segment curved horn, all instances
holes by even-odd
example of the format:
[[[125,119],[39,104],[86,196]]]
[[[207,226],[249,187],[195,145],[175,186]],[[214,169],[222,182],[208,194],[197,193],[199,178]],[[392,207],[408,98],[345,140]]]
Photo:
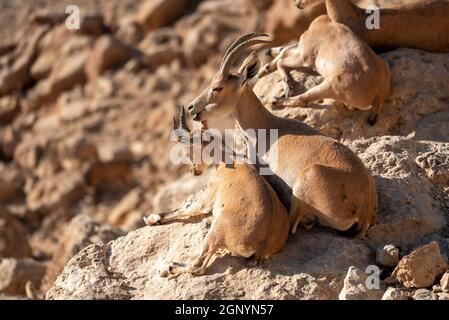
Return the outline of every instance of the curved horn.
[[[187,130],[185,131],[190,132],[190,130],[186,122],[185,115],[185,109],[183,105],[181,105],[180,108],[179,124],[179,128],[182,129]]]
[[[232,50],[226,58],[221,67],[220,72],[223,76],[224,75],[228,74],[230,69],[235,62],[241,51],[251,46],[258,44],[266,43],[270,43],[270,41],[262,40],[258,39],[254,39],[252,40],[248,40],[242,43],[241,43]]]
[[[253,32],[254,33],[249,33],[242,36],[234,41],[227,49],[223,57],[220,67],[220,70],[222,67],[224,62],[229,54],[230,53],[234,50],[236,46],[243,42],[255,37],[268,37],[268,34],[263,33]]]

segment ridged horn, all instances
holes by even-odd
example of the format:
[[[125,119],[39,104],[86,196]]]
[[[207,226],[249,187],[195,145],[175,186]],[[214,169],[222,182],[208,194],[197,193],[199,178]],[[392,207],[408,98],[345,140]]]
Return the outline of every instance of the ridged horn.
[[[190,130],[186,122],[185,111],[185,109],[183,105],[181,105],[180,108],[179,124],[179,128],[182,129],[187,130],[185,131],[190,132]]]
[[[223,57],[220,67],[220,69],[222,68],[223,64],[227,57],[230,53],[233,50],[241,43],[255,37],[267,37],[268,35],[264,33],[252,32],[254,33],[249,33],[242,36],[234,41],[227,49]]]
[[[251,46],[258,44],[266,43],[270,43],[270,41],[263,40],[257,39],[252,39],[241,43],[238,45],[231,51],[223,62],[220,69],[220,74],[225,75],[229,74],[230,69],[233,65],[237,59],[240,53],[245,49]]]

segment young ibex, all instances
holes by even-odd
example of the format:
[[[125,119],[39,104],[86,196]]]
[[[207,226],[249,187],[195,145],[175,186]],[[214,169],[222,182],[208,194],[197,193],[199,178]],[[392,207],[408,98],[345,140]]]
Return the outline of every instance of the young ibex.
[[[266,51],[272,55],[278,53],[274,60],[264,66],[259,73],[259,78],[278,68],[284,78],[285,90],[285,99],[277,98],[273,102],[273,106],[290,107],[301,107],[310,102],[317,101],[327,98],[342,102],[349,107],[364,110],[372,109],[368,121],[371,125],[375,124],[381,108],[390,91],[390,75],[388,63],[382,59],[362,40],[358,37],[346,26],[340,23],[330,22],[328,17],[324,15],[314,20],[307,31],[302,35],[298,44],[281,49],[276,48]],[[326,79],[322,83],[295,97],[289,97],[292,87],[291,79],[287,70],[296,68],[312,68]]]
[[[274,174],[265,176],[285,207],[289,209],[290,225],[294,234],[299,223],[305,226],[311,226],[315,221],[341,231],[352,229],[364,234],[377,215],[377,195],[374,181],[362,162],[350,149],[333,139],[324,136],[312,128],[298,120],[280,118],[269,112],[262,104],[248,84],[248,80],[256,75],[260,64],[257,54],[253,52],[243,61],[237,73],[231,73],[231,68],[244,49],[256,44],[269,42],[254,38],[268,35],[253,33],[244,36],[234,42],[226,52],[219,71],[212,80],[211,84],[189,105],[188,110],[195,120],[206,120],[209,127],[221,130],[234,128],[235,120],[243,130],[251,129],[264,133],[257,129],[266,129],[267,136],[270,129],[278,130],[278,139],[268,146],[268,151],[264,154],[258,150],[259,157],[269,165]],[[254,143],[258,145],[259,136]]]
[[[235,164],[231,169],[223,163],[217,165],[215,171],[206,189],[197,194],[194,202],[168,213],[152,214],[144,218],[147,225],[161,224],[178,221],[185,221],[197,216],[204,216],[212,214],[212,223],[205,240],[201,254],[189,268],[178,268],[171,266],[170,273],[177,274],[185,272],[200,275],[206,271],[211,259],[217,251],[222,250],[248,258],[252,256],[258,260],[267,259],[282,249],[288,237],[289,227],[288,213],[273,189],[265,179],[259,175],[258,170],[249,164]],[[184,109],[182,109],[180,119],[180,130],[186,130],[190,135],[189,144],[193,140],[190,130],[185,122]],[[196,165],[191,168],[195,174],[201,174],[201,170]],[[193,156],[193,149],[189,154]]]
[[[353,4],[351,0],[326,0],[326,6],[327,14],[332,21],[344,24],[351,28],[356,34],[369,44],[372,48],[389,49],[394,49],[400,47],[404,47],[439,52],[449,52],[449,1],[443,0],[414,1],[410,3],[382,8],[379,9],[380,19],[380,29],[368,29],[366,26],[367,15],[364,10]],[[300,8],[306,8],[317,4],[323,0],[296,0],[295,3]]]

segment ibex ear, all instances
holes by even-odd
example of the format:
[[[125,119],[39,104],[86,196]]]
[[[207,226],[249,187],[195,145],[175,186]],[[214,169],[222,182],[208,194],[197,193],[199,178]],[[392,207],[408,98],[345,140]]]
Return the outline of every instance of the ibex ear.
[[[237,73],[240,77],[241,81],[240,81],[242,86],[245,83],[249,80],[257,75],[260,67],[260,61],[258,57],[256,52],[253,51],[242,63]]]

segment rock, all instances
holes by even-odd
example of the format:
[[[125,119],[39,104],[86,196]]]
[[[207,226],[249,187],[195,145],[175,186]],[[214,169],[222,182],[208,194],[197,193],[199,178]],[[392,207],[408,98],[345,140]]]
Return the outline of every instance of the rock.
[[[162,212],[175,209],[180,205],[184,199],[206,187],[212,173],[212,170],[208,170],[199,176],[193,177],[191,173],[187,173],[177,180],[164,186],[155,197],[154,201],[155,211],[158,212]]]
[[[0,125],[6,125],[10,123],[20,111],[20,98],[18,94],[15,97],[11,96],[0,98]]]
[[[162,65],[169,64],[175,60],[183,60],[184,58],[183,54],[182,39],[174,30],[166,28],[162,28],[148,34],[139,44],[139,49],[145,56],[146,61],[155,69]]]
[[[130,48],[117,39],[113,37],[108,35],[104,35],[97,39],[95,43],[94,48],[92,52],[86,65],[86,73],[90,81],[95,81],[103,72],[107,70],[115,67],[125,62],[130,58],[132,54]]]
[[[92,244],[103,244],[115,239],[124,234],[120,229],[101,224],[96,222],[86,215],[78,215],[69,222],[65,228],[54,253],[52,261],[49,264],[42,283],[41,290],[45,292],[49,289],[68,261],[82,249]]]
[[[449,267],[445,259],[441,254],[439,246],[437,242],[433,241],[433,242],[418,248],[408,255],[403,257],[391,276],[408,288],[424,288],[432,286],[434,284],[437,277],[445,272]]]
[[[135,18],[137,23],[147,32],[170,24],[176,21],[180,17],[186,13],[186,11],[198,2],[198,0],[153,0],[149,1],[144,1],[138,10],[138,12]]]
[[[97,146],[87,134],[83,132],[79,132],[69,137],[61,143],[58,147],[58,158],[61,163],[62,167],[66,170],[81,169],[84,162],[93,161],[97,160]]]
[[[273,4],[267,13],[265,30],[272,38],[275,46],[284,44],[292,40],[298,40],[303,33],[307,30],[311,22],[317,17],[326,13],[326,9],[324,3],[320,3],[309,8],[301,10],[296,8],[293,1],[287,0],[274,0]]]
[[[393,243],[398,246],[403,246],[414,242],[428,234],[441,230],[447,222],[445,213],[447,209],[442,206],[442,200],[438,194],[443,192],[443,187],[439,187],[436,193],[436,185],[427,179],[423,170],[415,164],[415,160],[420,152],[427,152],[438,149],[434,143],[424,142],[417,142],[408,138],[392,136],[385,136],[375,138],[356,140],[347,145],[356,152],[374,176],[378,193],[379,214],[375,222],[368,231],[368,236],[372,244],[376,246],[382,246],[389,243]]]
[[[311,232],[292,237],[283,251],[259,266],[249,265],[244,258],[228,256],[217,258],[205,276],[196,277],[186,274],[181,275],[175,280],[160,277],[159,270],[171,262],[190,264],[199,252],[208,227],[206,223],[186,224],[175,223],[168,225],[141,228],[105,245],[90,245],[73,257],[47,294],[47,299],[186,299],[238,298],[243,299],[336,299],[342,287],[342,281],[348,267],[352,265],[364,268],[368,263],[370,251],[362,241],[335,236],[329,233]]]
[[[76,171],[63,171],[55,175],[39,180],[28,194],[26,200],[27,205],[30,210],[45,213],[55,210],[68,207],[82,197],[84,193],[84,179],[82,174]]]
[[[425,289],[419,289],[414,292],[413,297],[414,300],[436,300],[438,299],[436,294],[429,290]]]
[[[12,127],[6,127],[4,128],[0,128],[0,159],[5,162],[12,161],[15,149],[19,143],[20,139],[20,133]]]
[[[449,143],[444,144],[437,144],[435,150],[428,152],[420,153],[416,160],[417,165],[424,169],[428,178],[434,182],[449,185]]]
[[[449,84],[446,80],[449,76],[449,69],[444,66],[449,64],[449,54],[438,54],[409,49],[398,49],[381,55],[389,63],[391,75],[391,93],[384,106],[376,125],[370,126],[366,122],[369,111],[350,110],[330,100],[326,100],[321,103],[313,103],[310,108],[287,108],[273,110],[276,115],[300,119],[326,135],[339,139],[353,140],[362,137],[369,137],[387,135],[397,135],[408,136],[418,140],[430,140],[442,142],[448,142],[447,125],[443,119],[448,119],[447,102],[447,93],[449,89]],[[255,94],[260,97],[263,103],[269,108],[273,98],[283,95],[283,86],[279,72],[275,72],[258,80],[254,87]],[[293,95],[297,95],[318,84],[323,79],[315,74],[309,74],[293,71],[292,75],[295,80]],[[427,65],[434,66],[429,69]]]
[[[442,292],[444,293],[437,293],[438,300],[449,300],[449,293],[446,293]]]
[[[32,109],[39,107],[43,104],[52,102],[56,100],[60,94],[86,82],[86,77],[84,71],[85,66],[89,55],[89,51],[84,51],[73,55],[69,58],[62,60],[53,67],[49,77],[39,82],[37,86],[32,91],[27,99],[28,99],[27,108]]]
[[[385,291],[385,292],[382,297],[382,300],[410,300],[411,298],[411,293],[406,290],[398,288],[390,287]]]
[[[25,287],[27,282],[30,281],[36,286],[40,285],[43,276],[46,268],[45,264],[27,258],[24,259],[0,258],[0,292],[3,293],[15,295],[25,295]]]
[[[440,282],[441,290],[445,292],[449,292],[449,272],[446,272],[442,277],[440,280]]]
[[[108,141],[110,142],[105,142],[98,145],[97,149],[98,157],[101,162],[123,161],[126,162],[133,161],[133,155],[127,143],[123,141],[122,142],[118,141]]]
[[[0,77],[0,96],[12,93],[26,85],[31,81],[29,71],[32,64],[36,58],[38,43],[47,30],[44,26],[36,29],[28,41],[18,57],[14,62],[11,67],[6,70],[1,70]]]
[[[383,266],[390,267],[396,267],[399,261],[399,249],[398,249],[392,245],[385,245],[385,246],[376,252],[376,262],[381,265]]]
[[[371,284],[368,278],[369,274],[355,267],[351,266],[348,270],[348,272],[344,280],[343,288],[339,295],[339,300],[377,300],[381,299],[384,291],[379,288],[372,288],[368,286]],[[380,284],[380,278],[379,280],[379,286]]]
[[[114,207],[112,211],[108,217],[108,223],[113,226],[121,226],[126,225],[127,217],[130,214],[137,208],[142,201],[142,193],[140,189],[137,188],[132,190],[120,200],[118,204]]]
[[[3,203],[17,196],[22,194],[25,182],[25,180],[20,170],[14,165],[5,165],[0,162],[0,203]]]
[[[31,256],[31,251],[30,247],[28,243],[28,232],[24,225],[16,218],[12,215],[4,211],[4,209],[0,208],[0,257],[23,258]]]

